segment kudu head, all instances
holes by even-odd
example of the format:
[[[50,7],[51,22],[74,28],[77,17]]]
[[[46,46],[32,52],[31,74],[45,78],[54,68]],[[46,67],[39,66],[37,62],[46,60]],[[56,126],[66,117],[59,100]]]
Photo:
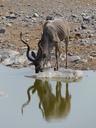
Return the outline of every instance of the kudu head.
[[[45,41],[42,35],[41,40],[39,40],[38,45],[38,51],[37,56],[40,56],[37,58],[40,58],[40,63],[43,64],[43,68],[47,68],[51,67],[50,60],[50,48],[46,40]],[[40,54],[41,51],[41,56]]]
[[[39,45],[41,43],[38,43],[38,51],[37,54],[33,51],[30,50],[30,46],[26,43],[27,42],[23,40],[22,35],[22,31],[20,34],[20,38],[23,43],[27,46],[27,50],[26,55],[28,59],[29,60],[30,60],[35,67],[35,73],[38,73],[43,71],[43,64],[42,61],[43,63],[42,58],[42,50],[40,46]]]

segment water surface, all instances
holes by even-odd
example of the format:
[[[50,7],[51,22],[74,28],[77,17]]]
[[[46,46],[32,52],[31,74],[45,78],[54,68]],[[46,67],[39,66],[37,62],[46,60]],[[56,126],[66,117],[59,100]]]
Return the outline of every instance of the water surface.
[[[0,65],[0,91],[3,91],[5,95],[1,96],[0,97],[0,127],[3,128],[18,128],[27,128],[25,127],[32,128],[54,128],[52,127],[59,128],[96,128],[96,72],[94,71],[88,71],[84,72],[84,76],[82,80],[78,82],[72,83],[67,83],[69,84],[59,82],[57,81],[47,81],[37,80],[30,78],[25,77],[25,76],[30,75],[32,75],[33,70],[30,68],[17,69],[13,69]]]

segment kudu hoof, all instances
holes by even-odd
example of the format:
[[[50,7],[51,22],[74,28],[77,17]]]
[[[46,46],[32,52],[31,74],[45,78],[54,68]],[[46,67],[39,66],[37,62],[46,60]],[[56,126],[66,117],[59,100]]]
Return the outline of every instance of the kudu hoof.
[[[56,67],[54,67],[54,71],[58,71],[58,68]]]

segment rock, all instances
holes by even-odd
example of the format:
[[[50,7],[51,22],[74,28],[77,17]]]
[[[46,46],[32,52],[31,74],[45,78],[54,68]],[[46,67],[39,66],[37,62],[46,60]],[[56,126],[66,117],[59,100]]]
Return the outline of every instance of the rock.
[[[48,16],[47,15],[46,20],[54,20],[54,17],[52,16]]]
[[[15,63],[15,59],[17,55],[18,56],[20,53],[16,51],[7,49],[3,49],[1,50],[0,48],[0,57],[1,55],[2,64],[7,65],[11,65]]]
[[[18,67],[24,65],[24,64],[28,64],[28,62],[25,52],[22,56],[18,51],[8,50],[7,48],[5,52],[5,48],[3,52],[2,50],[1,56],[2,64],[3,64],[7,66],[11,66],[18,65]]]
[[[89,55],[87,58],[91,61],[94,60],[94,57],[93,57]]]
[[[0,55],[2,60],[7,59],[5,58],[9,58],[9,55],[7,51],[4,50],[6,49],[2,50],[4,49],[0,49]]]
[[[79,70],[75,70],[69,69],[60,68],[59,71],[54,71],[53,69],[49,69],[43,72],[41,72],[37,74],[32,75],[32,78],[36,78],[44,80],[48,79],[46,80],[52,80],[66,82],[72,82],[80,80],[83,76],[83,72]]]
[[[75,33],[75,37],[76,39],[81,38],[82,38],[82,37],[81,33]]]
[[[86,63],[89,61],[87,59],[83,59],[79,62]]]
[[[87,29],[87,25],[86,25],[82,23],[81,26],[82,29]]]
[[[96,51],[92,51],[90,54],[90,56],[95,57],[96,57]]]
[[[32,23],[36,23],[37,22],[36,17],[32,17]]]
[[[12,13],[9,15],[5,17],[8,19],[13,19],[13,20],[17,18],[16,14]]]
[[[27,61],[27,60],[26,56],[23,55],[21,56],[16,57],[15,62],[14,60],[14,64],[18,64],[22,65],[26,63]]]
[[[0,33],[3,34],[5,33],[5,29],[4,28],[0,28]]]
[[[75,14],[70,15],[74,18],[75,18],[79,17]]]
[[[1,4],[0,7],[4,7],[5,6]]]
[[[89,16],[83,16],[83,21],[88,21],[88,23],[91,19],[91,17]]]
[[[93,44],[96,45],[96,40],[95,41],[94,39]]]
[[[84,46],[90,43],[88,40],[89,39],[81,39],[79,43],[81,44],[79,45],[84,45]]]
[[[1,63],[7,66],[10,66],[14,64],[14,59],[8,58],[7,58]]]
[[[12,57],[16,56],[20,54],[18,51],[10,50],[8,52],[10,57]]]
[[[39,17],[39,16],[36,12],[35,14],[34,12],[33,17]]]
[[[64,54],[60,54],[60,58],[63,62],[65,59],[65,55]]]
[[[81,60],[82,59],[78,56],[74,55],[72,56],[68,56],[68,61],[71,62],[76,62]]]
[[[81,15],[83,19],[83,21],[85,21],[89,22],[91,20],[91,16],[87,15],[86,13],[82,13]]]
[[[11,27],[12,25],[12,23],[6,23],[6,26]]]

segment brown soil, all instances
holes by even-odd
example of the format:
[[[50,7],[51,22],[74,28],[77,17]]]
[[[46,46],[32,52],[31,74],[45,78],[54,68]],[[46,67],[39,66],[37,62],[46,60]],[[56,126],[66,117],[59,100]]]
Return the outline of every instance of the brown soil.
[[[49,9],[53,7],[53,5],[55,9],[58,8],[58,3],[59,5],[59,9],[61,6],[61,10],[62,9],[64,5],[64,9],[73,9],[73,10],[77,8],[82,9],[82,7],[86,8],[86,9],[90,7],[90,8],[94,6],[96,7],[96,0],[53,0],[55,1],[46,0],[46,2],[43,0],[41,1],[43,2],[37,2],[40,0],[23,0],[23,3],[22,0],[17,0],[16,4],[13,4],[15,3],[11,1],[13,0],[1,0],[1,2],[0,4],[4,5],[4,9],[1,9],[0,7],[0,15],[5,17],[8,12],[9,11],[16,12],[17,10],[17,5],[19,9],[24,11],[27,12],[28,5],[33,6],[31,7],[36,7],[36,9],[40,11],[40,13],[44,14],[44,16],[48,15],[48,6],[49,8]],[[33,26],[29,25],[25,25],[21,23],[17,22],[12,22],[12,24],[11,26],[9,25],[6,26],[6,32],[4,35],[0,35],[0,47],[10,47],[10,45],[14,45],[15,49],[22,49],[20,48],[25,46],[24,45],[20,40],[20,32],[23,32],[24,38],[26,40],[27,40],[31,47],[31,48],[36,49],[38,48],[37,45],[39,38],[40,40],[42,29],[42,23],[39,22],[34,24]],[[86,56],[93,51],[96,51],[96,45],[80,45],[79,43],[79,39],[73,38],[70,44],[69,45],[69,53],[71,53],[75,55],[81,55],[82,52],[82,55],[85,55],[85,60],[86,58]],[[84,63],[69,63],[68,66],[72,68],[81,69],[96,69],[96,57],[92,58],[94,59],[90,58],[89,57],[88,62]],[[65,52],[64,48],[60,50],[65,53]],[[96,37],[94,37],[95,38],[96,40]],[[62,63],[61,65],[63,65]]]

